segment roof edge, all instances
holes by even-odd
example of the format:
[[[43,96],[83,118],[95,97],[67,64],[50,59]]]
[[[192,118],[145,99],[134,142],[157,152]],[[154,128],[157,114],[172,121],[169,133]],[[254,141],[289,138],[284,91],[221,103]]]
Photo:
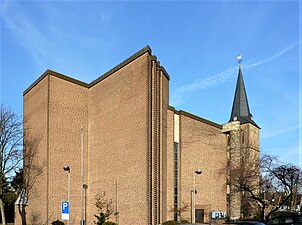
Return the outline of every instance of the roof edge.
[[[151,60],[156,62],[159,66],[160,71],[163,72],[163,73],[168,80],[170,80],[170,76],[163,66],[160,65],[160,61],[157,60],[157,56],[153,55],[151,55]]]
[[[47,69],[37,80],[33,83],[23,92],[23,96],[25,95],[33,88],[42,80],[46,77],[46,76],[51,75],[58,78],[74,83],[83,87],[87,88],[90,86],[87,83],[83,82],[60,73]]]
[[[249,124],[251,124],[259,129],[261,129],[261,127],[256,124],[253,120],[245,122],[240,122],[242,121],[238,120],[240,123],[240,125]]]
[[[149,45],[146,46],[137,52],[132,55],[122,62],[102,75],[98,78],[93,81],[89,84],[89,88],[93,86],[111,75],[115,72],[119,70],[128,64],[133,61],[147,52],[151,55],[150,56],[152,55],[152,51]]]
[[[173,107],[172,106],[168,106],[168,110],[170,110],[179,115],[183,115],[189,117],[189,118],[197,120],[211,126],[213,126],[217,128],[222,129],[223,126],[222,125],[209,120],[203,118],[190,113],[182,110],[177,110]]]
[[[173,112],[177,111],[175,108],[175,107],[168,105],[167,109],[173,111]]]
[[[160,66],[160,68],[163,72],[167,79],[170,80],[170,76],[167,72],[163,66]]]
[[[185,111],[180,110],[179,113],[180,115],[184,115],[189,117],[191,118],[207,124],[213,126],[217,128],[222,129],[222,125],[209,120],[203,118],[192,114]]]
[[[48,69],[38,78],[23,92],[23,96],[25,95],[42,80],[47,76],[50,75],[54,76],[73,83],[77,84],[86,88],[90,88],[91,87],[97,83],[103,80],[115,72],[128,64],[134,60],[147,52],[151,55],[152,51],[149,45],[148,45],[143,48],[131,56],[129,57],[121,63],[116,66],[89,84],[86,83],[75,79],[65,75]]]

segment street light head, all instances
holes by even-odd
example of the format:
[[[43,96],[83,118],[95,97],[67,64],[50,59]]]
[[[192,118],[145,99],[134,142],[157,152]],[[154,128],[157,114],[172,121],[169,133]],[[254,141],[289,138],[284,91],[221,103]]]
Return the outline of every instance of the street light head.
[[[70,172],[70,167],[67,165],[66,165],[63,167],[64,171]]]
[[[202,170],[198,169],[194,171],[196,172],[195,173],[199,175],[200,174],[202,173]]]

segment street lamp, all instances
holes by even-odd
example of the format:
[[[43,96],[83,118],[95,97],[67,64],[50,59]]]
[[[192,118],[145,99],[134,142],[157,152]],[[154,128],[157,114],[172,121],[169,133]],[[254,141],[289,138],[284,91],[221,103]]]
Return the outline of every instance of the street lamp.
[[[192,211],[193,209],[192,218],[193,219],[192,223],[195,223],[195,216],[196,200],[196,192],[195,181],[195,177],[196,175],[200,175],[202,172],[202,170],[198,169],[194,171],[193,176],[193,207]]]
[[[86,223],[86,206],[85,208],[86,204],[86,191],[88,187],[86,184],[84,184],[82,185],[83,191],[83,195],[82,210],[82,216],[81,225],[85,225]]]
[[[68,202],[69,206],[70,207],[70,167],[67,165],[66,165],[63,167],[64,171],[68,172]],[[70,225],[70,218],[69,216],[68,225]],[[71,209],[69,208],[69,210]],[[69,213],[70,215],[70,212]]]

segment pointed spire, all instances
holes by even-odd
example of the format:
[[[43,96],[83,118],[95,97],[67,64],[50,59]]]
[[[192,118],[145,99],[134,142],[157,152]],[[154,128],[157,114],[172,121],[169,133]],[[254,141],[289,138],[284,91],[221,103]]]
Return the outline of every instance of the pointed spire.
[[[231,115],[229,122],[236,121],[240,121],[241,124],[247,123],[251,123],[258,127],[258,126],[253,120],[252,115],[250,112],[249,106],[244,83],[242,74],[241,63],[242,59],[240,55],[240,60],[238,57],[239,68],[237,82],[235,93],[232,110]]]

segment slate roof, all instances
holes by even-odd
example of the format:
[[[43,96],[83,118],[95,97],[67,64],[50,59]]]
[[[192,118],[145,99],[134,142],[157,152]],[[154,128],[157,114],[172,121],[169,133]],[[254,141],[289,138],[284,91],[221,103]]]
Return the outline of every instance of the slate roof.
[[[237,82],[235,93],[232,110],[231,115],[229,122],[236,121],[240,121],[241,124],[250,123],[251,123],[257,127],[260,128],[253,120],[253,117],[250,111],[247,96],[243,78],[241,66],[239,66],[239,68]]]

